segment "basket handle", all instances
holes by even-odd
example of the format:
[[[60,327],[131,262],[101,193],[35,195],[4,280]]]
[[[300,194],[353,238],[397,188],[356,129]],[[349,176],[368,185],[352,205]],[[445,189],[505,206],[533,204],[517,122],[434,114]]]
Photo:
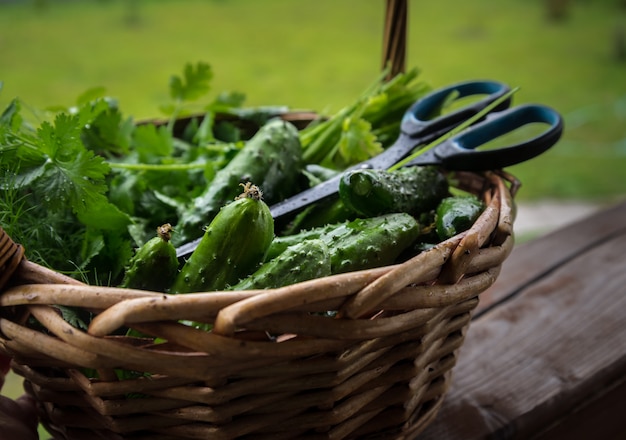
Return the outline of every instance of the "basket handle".
[[[28,260],[25,255],[25,248],[21,244],[15,243],[6,231],[0,226],[0,293],[11,279],[12,283],[21,284],[67,284],[82,285],[85,284],[67,275],[62,274],[53,270]]]
[[[407,0],[386,0],[386,6],[385,21],[383,41],[383,50],[382,69],[389,67],[390,71],[387,77],[388,80],[400,73],[404,73],[406,66],[406,54],[408,3]]]
[[[24,247],[15,243],[2,227],[0,227],[0,292],[21,263],[24,256]]]

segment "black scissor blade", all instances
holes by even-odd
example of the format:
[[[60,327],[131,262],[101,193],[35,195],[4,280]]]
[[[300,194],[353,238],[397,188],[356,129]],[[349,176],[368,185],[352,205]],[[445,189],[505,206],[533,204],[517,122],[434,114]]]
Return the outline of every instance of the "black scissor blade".
[[[325,199],[333,195],[338,193],[340,180],[345,173],[357,169],[386,169],[405,157],[412,151],[418,143],[420,142],[402,135],[398,140],[384,151],[376,156],[372,158],[347,168],[338,175],[330,179],[280,202],[270,207],[270,210],[274,219],[300,211],[303,208]]]
[[[338,175],[313,187],[301,192],[278,203],[271,206],[270,211],[274,219],[298,212],[305,207],[320,201],[338,192],[341,175]]]
[[[177,258],[184,258],[190,256],[197,247],[198,245],[202,239],[202,237],[199,238],[194,240],[190,242],[184,244],[176,248],[176,254]]]

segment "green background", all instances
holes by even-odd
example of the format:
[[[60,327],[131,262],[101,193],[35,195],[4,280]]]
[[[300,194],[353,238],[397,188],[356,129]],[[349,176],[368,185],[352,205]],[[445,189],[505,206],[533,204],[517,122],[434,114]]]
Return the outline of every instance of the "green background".
[[[15,2],[0,5],[0,80],[4,80],[0,106],[17,96],[34,108],[72,104],[85,89],[100,85],[119,101],[122,110],[138,119],[160,116],[159,106],[167,102],[167,85],[170,75],[179,73],[186,62],[206,61],[214,69],[213,94],[232,89],[247,94],[247,105],[285,105],[330,113],[353,101],[374,79],[381,69],[384,0],[262,0],[45,1]],[[626,23],[626,9],[622,0],[569,1],[565,19],[549,20],[545,1],[536,0],[468,1],[442,0],[435,2],[409,0],[407,66],[421,68],[422,78],[434,87],[471,79],[496,79],[521,88],[514,98],[517,103],[538,102],[552,106],[563,114],[566,124],[564,137],[552,150],[531,162],[509,168],[524,184],[519,199],[610,199],[626,194],[626,61],[617,56]]]

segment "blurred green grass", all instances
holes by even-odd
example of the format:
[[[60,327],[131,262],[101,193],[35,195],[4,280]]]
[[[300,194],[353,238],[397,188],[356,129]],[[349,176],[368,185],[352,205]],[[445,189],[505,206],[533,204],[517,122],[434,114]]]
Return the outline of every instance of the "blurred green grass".
[[[138,119],[160,116],[158,106],[166,102],[169,75],[179,73],[186,62],[207,61],[215,70],[213,93],[231,89],[246,93],[248,105],[284,105],[330,113],[351,102],[380,72],[385,0],[319,0],[315,2],[280,0],[176,0],[94,0],[90,1],[40,2],[46,5],[37,9],[31,1],[0,4],[0,78],[5,84],[0,96],[0,107],[17,95],[34,108],[72,104],[78,95],[90,87],[101,86],[119,100],[122,110]],[[458,81],[481,78],[497,79],[521,88],[514,98],[516,102],[540,102],[556,108],[565,116],[566,126],[563,138],[552,150],[532,161],[508,169],[524,183],[518,197],[523,200],[545,198],[608,200],[626,194],[626,62],[614,59],[616,28],[626,25],[626,11],[618,7],[619,0],[597,2],[571,1],[568,18],[555,23],[547,20],[543,1],[441,0],[437,2],[409,2],[410,9],[407,65],[421,67],[423,79],[435,87]]]

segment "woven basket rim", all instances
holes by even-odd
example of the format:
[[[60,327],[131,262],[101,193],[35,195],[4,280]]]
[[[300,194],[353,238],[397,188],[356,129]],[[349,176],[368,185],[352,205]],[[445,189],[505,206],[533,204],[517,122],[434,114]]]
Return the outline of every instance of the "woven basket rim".
[[[62,305],[98,311],[89,328],[89,335],[101,337],[111,334],[122,326],[129,323],[138,324],[169,320],[214,318],[212,334],[232,338],[237,329],[277,313],[308,313],[318,307],[338,310],[338,318],[356,322],[351,328],[356,329],[361,318],[370,316],[380,309],[404,311],[408,305],[415,308],[444,307],[469,298],[473,291],[468,285],[483,291],[494,281],[500,266],[512,248],[513,197],[505,182],[506,178],[514,189],[518,183],[512,176],[488,171],[481,178],[491,186],[483,192],[488,206],[471,229],[439,244],[403,263],[316,279],[277,289],[254,291],[199,292],[183,295],[175,295],[112,287],[89,286],[23,261],[25,276],[35,280],[18,281],[18,285],[6,289],[0,298],[0,308],[9,307],[47,305]],[[462,173],[461,178],[478,175],[474,173]],[[357,332],[350,335],[356,338]]]

